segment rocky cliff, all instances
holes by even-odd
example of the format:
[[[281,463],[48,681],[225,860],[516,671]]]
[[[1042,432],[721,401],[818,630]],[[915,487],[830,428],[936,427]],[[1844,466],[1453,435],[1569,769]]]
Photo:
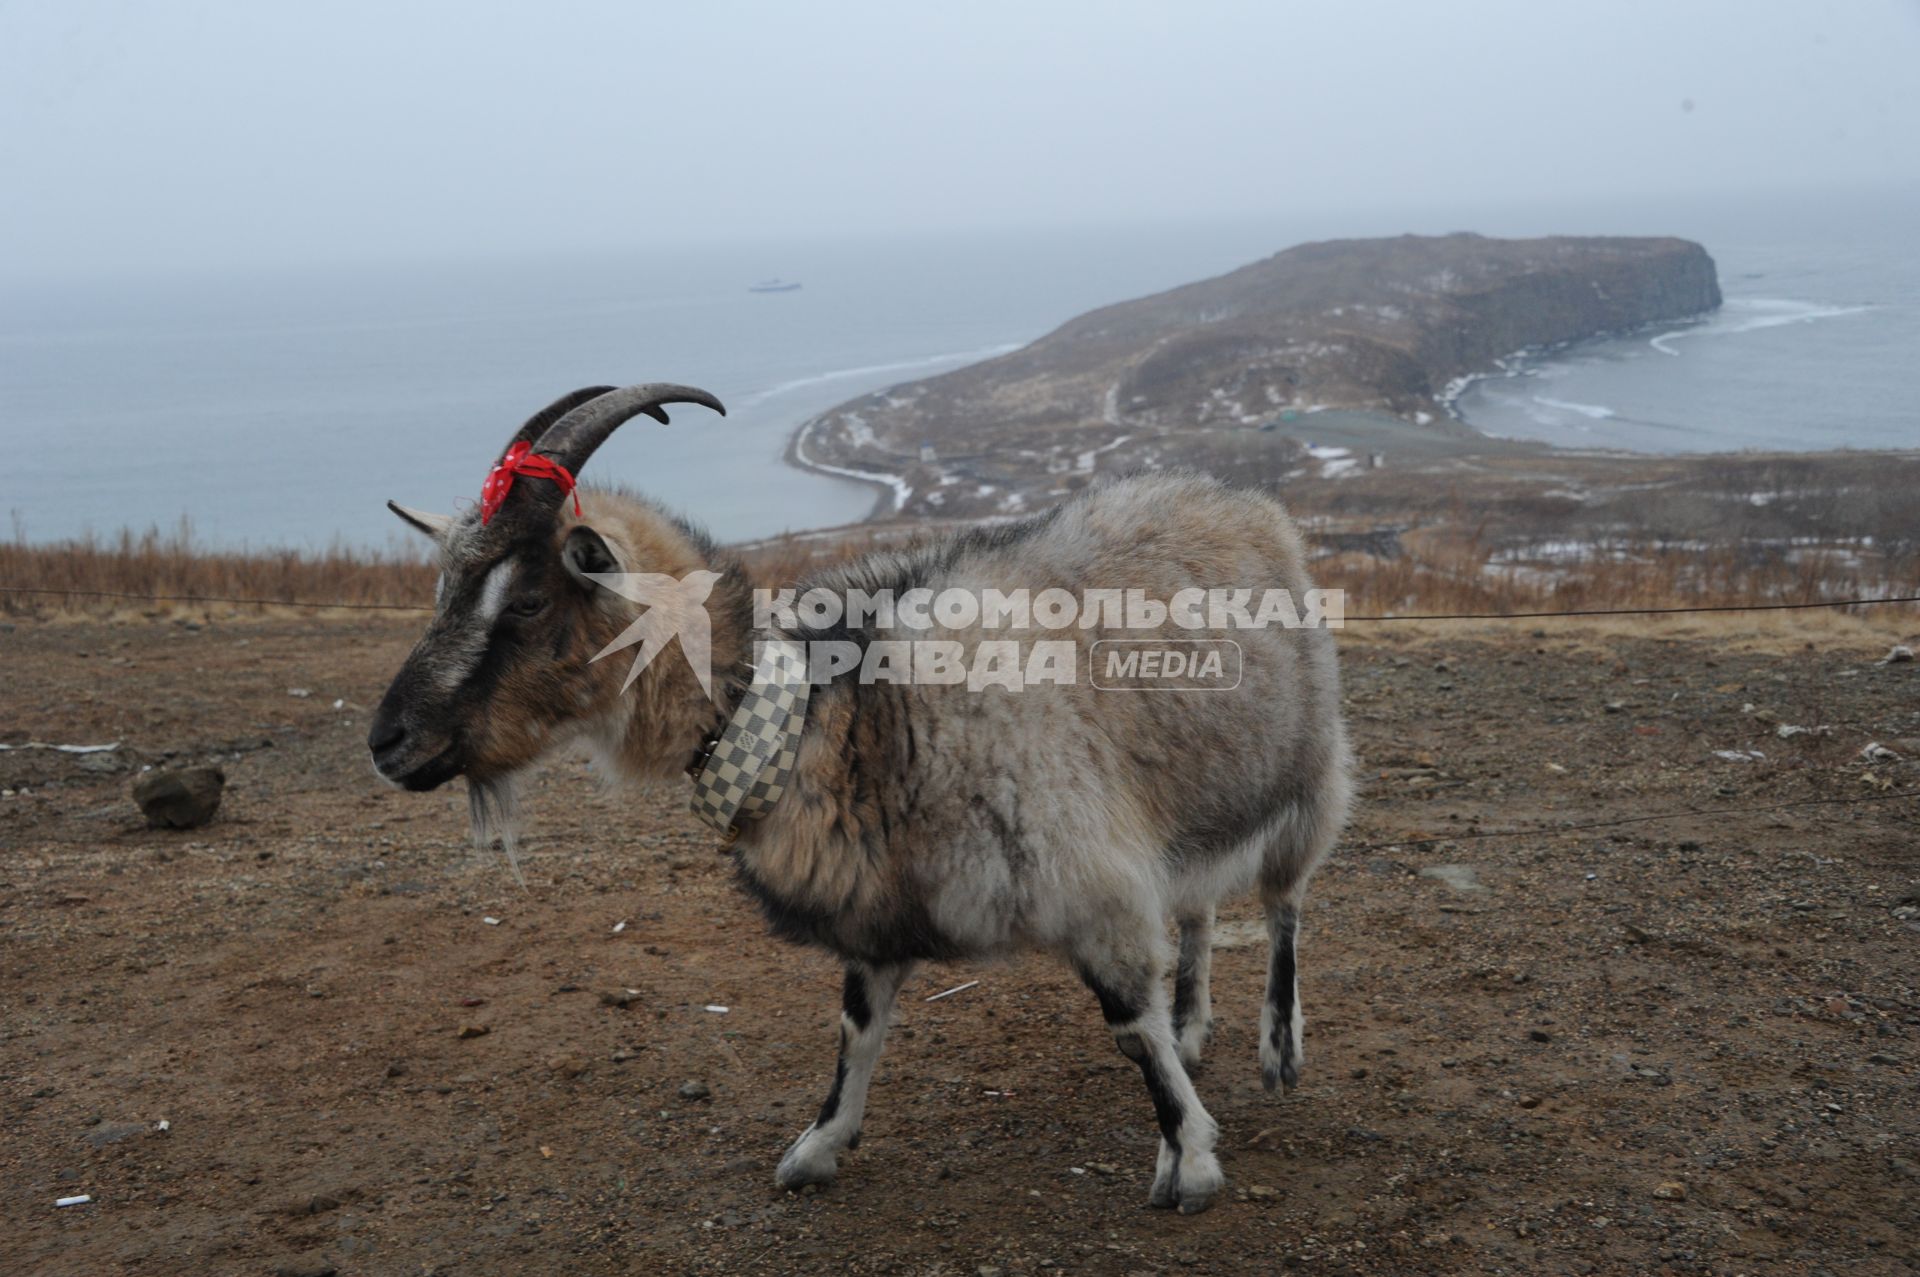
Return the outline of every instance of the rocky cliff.
[[[1436,432],[1463,430],[1447,419],[1447,405],[1462,379],[1494,369],[1503,357],[1708,311],[1721,303],[1714,264],[1700,245],[1673,238],[1555,238],[1507,240],[1457,234],[1305,244],[1219,277],[1089,312],[1019,351],[938,377],[885,390],[840,406],[807,423],[794,442],[796,461],[873,477],[890,488],[895,511],[914,516],[1014,513],[1046,504],[1104,471],[1178,462],[1219,470],[1257,462],[1280,473],[1304,452],[1296,423],[1331,408],[1385,413]]]

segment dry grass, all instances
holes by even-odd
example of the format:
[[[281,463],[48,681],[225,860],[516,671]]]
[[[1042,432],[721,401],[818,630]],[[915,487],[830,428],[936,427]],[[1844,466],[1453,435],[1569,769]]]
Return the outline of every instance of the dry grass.
[[[18,537],[0,545],[0,613],[11,615],[125,617],[233,614],[282,610],[264,604],[332,603],[353,607],[426,605],[432,598],[435,569],[427,559],[336,547],[316,554],[294,550],[221,554],[195,545],[190,527],[184,525],[170,533],[122,531],[118,536],[33,546]],[[171,601],[155,601],[137,596],[167,596]]]
[[[1834,600],[1920,595],[1920,563],[1802,547],[1783,549],[1737,544],[1708,549],[1677,549],[1652,543],[1614,542],[1592,547],[1575,559],[1505,558],[1472,536],[1428,535],[1407,539],[1400,554],[1390,557],[1358,553],[1334,553],[1319,560],[1315,575],[1324,584],[1346,588],[1350,615],[1404,615],[1412,613],[1501,613],[1825,602]]]
[[[1589,547],[1577,559],[1509,560],[1477,533],[1443,526],[1400,538],[1395,553],[1322,550],[1315,573],[1322,584],[1346,589],[1349,615],[1562,611],[1817,601],[1920,594],[1920,558],[1862,554],[1857,549],[1732,545],[1705,550],[1620,541]],[[148,618],[185,615],[234,616],[284,611],[288,605],[424,607],[432,597],[434,566],[425,558],[339,548],[316,554],[289,551],[230,555],[200,549],[185,529],[45,545],[0,542],[0,603],[8,615]],[[749,570],[758,584],[790,585],[839,560],[925,534],[900,527],[854,528],[789,536],[742,548]],[[138,597],[155,595],[202,601],[151,601]]]

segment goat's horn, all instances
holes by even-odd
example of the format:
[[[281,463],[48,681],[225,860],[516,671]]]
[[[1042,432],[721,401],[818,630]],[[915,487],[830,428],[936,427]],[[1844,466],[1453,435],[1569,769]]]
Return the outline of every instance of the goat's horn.
[[[570,409],[537,441],[535,448],[577,475],[587,460],[617,427],[635,415],[645,413],[664,423],[669,420],[663,405],[673,403],[697,403],[725,416],[725,407],[709,392],[688,386],[665,383],[650,383],[616,389]]]
[[[516,445],[523,442],[535,443],[559,420],[575,408],[617,389],[612,386],[594,386],[576,390],[554,401],[529,418],[512,437],[501,453],[502,457]]]

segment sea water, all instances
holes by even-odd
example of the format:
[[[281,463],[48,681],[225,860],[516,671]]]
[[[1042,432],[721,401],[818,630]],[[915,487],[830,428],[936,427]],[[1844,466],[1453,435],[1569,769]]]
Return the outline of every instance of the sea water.
[[[1682,234],[1702,241],[1717,259],[1728,304],[1717,314],[1520,363],[1517,376],[1474,383],[1458,402],[1470,425],[1569,445],[1658,450],[1915,446],[1920,344],[1920,200],[1885,196],[1859,203],[1753,207],[1740,201],[1335,214],[1303,208],[1266,217],[1184,224],[646,248],[617,253],[192,277],[27,282],[0,288],[0,510],[33,541],[191,522],[202,543],[221,547],[390,545],[397,529],[384,500],[447,512],[475,499],[484,473],[519,420],[561,393],[584,384],[668,379],[705,387],[729,405],[725,420],[692,405],[672,410],[671,426],[636,418],[599,450],[587,477],[640,489],[734,540],[856,521],[874,506],[872,486],[794,469],[783,456],[797,425],[853,395],[960,366],[1036,338],[1080,312],[1228,270],[1309,238],[1415,232]],[[751,294],[749,284],[774,275],[803,283],[797,293]]]
[[[1658,452],[1920,448],[1920,198],[1836,199],[1751,206],[1679,206],[1659,229],[1702,241],[1716,261],[1725,304],[1713,313],[1510,362],[1505,374],[1476,381],[1458,398],[1456,409],[1467,423],[1489,434],[1543,440],[1560,446]]]

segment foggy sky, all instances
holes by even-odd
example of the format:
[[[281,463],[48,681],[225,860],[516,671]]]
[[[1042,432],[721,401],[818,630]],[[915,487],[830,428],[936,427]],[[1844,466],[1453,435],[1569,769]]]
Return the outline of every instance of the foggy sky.
[[[688,240],[1186,219],[1277,212],[1913,183],[1920,174],[1920,7],[1908,0],[1609,3],[1187,4],[1063,0],[914,4],[345,2],[298,6],[225,0],[0,2],[0,273],[41,275],[598,249]]]

